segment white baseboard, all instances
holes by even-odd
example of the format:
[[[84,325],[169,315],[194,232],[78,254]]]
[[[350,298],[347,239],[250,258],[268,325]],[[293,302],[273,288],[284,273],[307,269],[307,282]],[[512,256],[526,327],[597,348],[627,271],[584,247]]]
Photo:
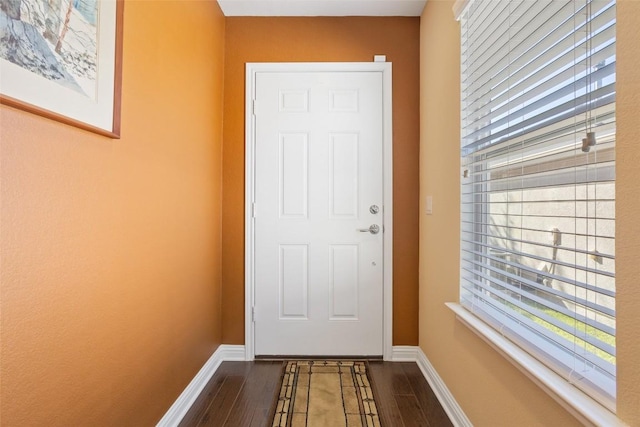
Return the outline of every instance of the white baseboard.
[[[452,423],[456,427],[474,427],[461,408],[439,375],[422,350],[417,346],[417,363],[430,386]]]
[[[223,361],[245,361],[245,345],[221,345],[218,350],[221,352],[221,356]]]
[[[392,362],[416,362],[428,383],[455,427],[472,427],[471,421],[467,418],[463,411],[438,374],[435,369],[419,346],[394,346],[392,350]]]
[[[417,362],[418,355],[418,351],[419,347],[415,346],[393,346],[392,351],[392,356],[391,361],[396,362]]]
[[[159,422],[156,427],[174,427],[178,425],[186,414],[223,361],[245,361],[245,352],[244,345],[220,345],[218,348],[203,366],[193,379]]]

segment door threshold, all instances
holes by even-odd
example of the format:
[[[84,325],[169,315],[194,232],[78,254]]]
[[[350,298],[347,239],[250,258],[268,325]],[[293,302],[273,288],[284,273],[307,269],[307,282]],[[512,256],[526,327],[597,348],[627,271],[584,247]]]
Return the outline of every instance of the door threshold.
[[[369,361],[383,361],[383,355],[374,355],[358,356],[348,355],[338,356],[334,355],[330,356],[322,355],[255,355],[254,359],[258,361],[275,361],[298,360],[346,360]]]

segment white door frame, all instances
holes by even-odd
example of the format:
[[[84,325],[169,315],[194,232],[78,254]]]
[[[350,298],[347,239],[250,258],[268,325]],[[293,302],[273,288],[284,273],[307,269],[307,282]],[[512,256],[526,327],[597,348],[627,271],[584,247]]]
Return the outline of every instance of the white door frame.
[[[255,331],[253,317],[255,300],[254,281],[255,228],[254,213],[255,191],[255,117],[253,113],[256,85],[256,74],[268,72],[381,72],[383,84],[383,218],[384,222],[383,233],[383,356],[384,360],[392,360],[393,280],[392,270],[393,252],[392,228],[393,224],[392,157],[393,140],[392,127],[392,64],[385,62],[355,63],[325,63],[246,63],[245,137],[245,359],[250,362],[255,358],[254,339]]]

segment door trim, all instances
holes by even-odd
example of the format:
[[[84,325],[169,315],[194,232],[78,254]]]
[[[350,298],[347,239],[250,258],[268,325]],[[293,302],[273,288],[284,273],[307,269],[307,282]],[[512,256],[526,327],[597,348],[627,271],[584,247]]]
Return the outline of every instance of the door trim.
[[[383,358],[390,361],[392,358],[393,294],[393,173],[392,90],[392,64],[388,62],[350,63],[246,63],[245,131],[245,357],[248,362],[254,360],[255,354],[254,343],[255,331],[253,319],[253,309],[255,302],[254,284],[255,224],[253,216],[253,204],[255,200],[255,117],[253,113],[253,101],[255,97],[257,73],[280,72],[381,72],[383,84],[383,218],[384,222],[383,249],[384,268],[383,275]]]

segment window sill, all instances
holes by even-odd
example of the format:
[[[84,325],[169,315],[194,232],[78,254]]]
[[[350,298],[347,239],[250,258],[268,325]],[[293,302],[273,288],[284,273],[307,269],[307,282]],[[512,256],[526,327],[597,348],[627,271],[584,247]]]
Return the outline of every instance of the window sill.
[[[615,414],[570,384],[563,378],[558,375],[493,329],[457,303],[445,303],[455,314],[458,320],[470,329],[486,342],[535,383],[551,397],[585,425],[605,426],[627,426]]]

